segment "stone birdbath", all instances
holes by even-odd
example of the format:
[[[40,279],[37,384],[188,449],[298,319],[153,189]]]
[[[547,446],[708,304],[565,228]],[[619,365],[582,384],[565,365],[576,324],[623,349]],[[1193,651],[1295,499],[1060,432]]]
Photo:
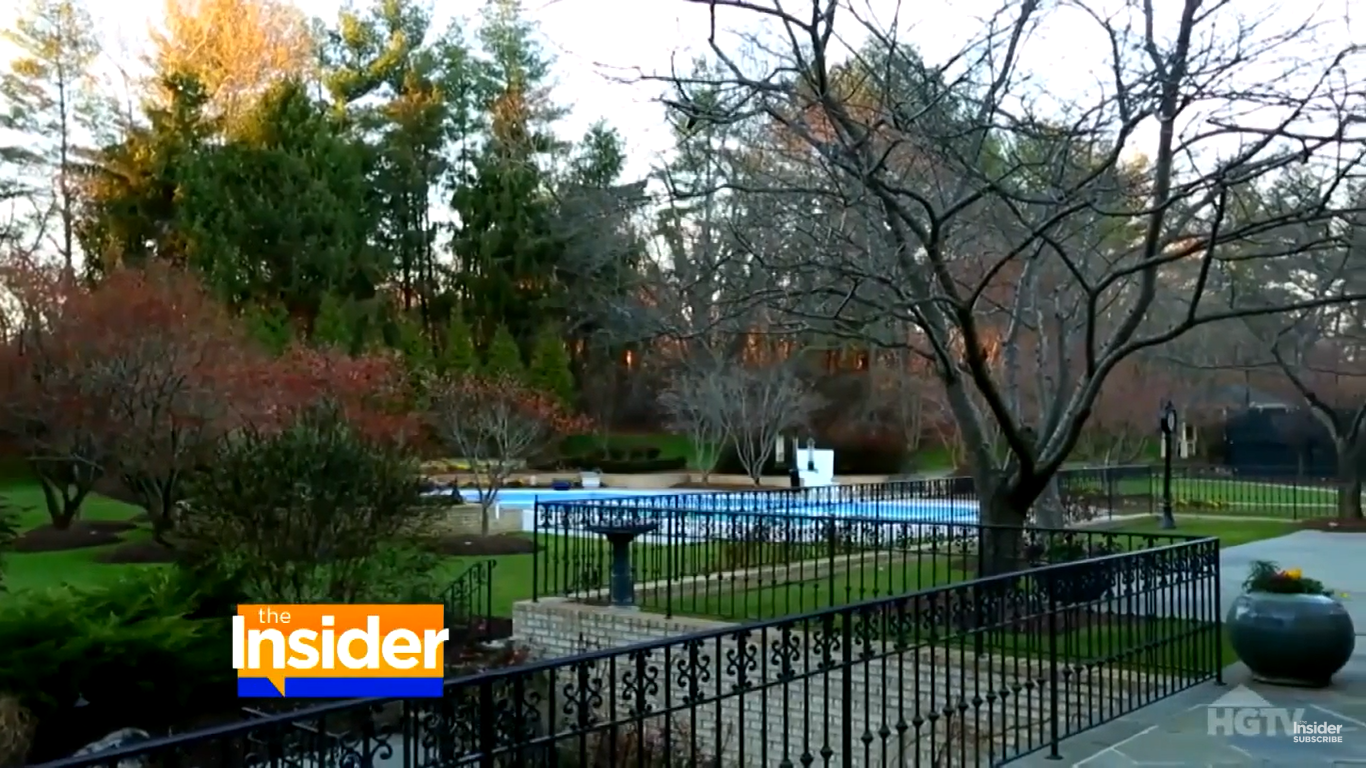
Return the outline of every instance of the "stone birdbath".
[[[634,606],[634,586],[631,568],[630,545],[639,536],[653,532],[659,528],[659,524],[651,522],[616,522],[587,526],[585,530],[604,536],[611,546],[611,561],[609,583],[610,604],[619,608],[629,608]]]

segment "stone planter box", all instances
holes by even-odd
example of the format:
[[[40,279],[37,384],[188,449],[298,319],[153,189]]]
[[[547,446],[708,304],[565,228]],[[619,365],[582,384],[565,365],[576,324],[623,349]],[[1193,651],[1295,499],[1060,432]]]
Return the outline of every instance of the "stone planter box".
[[[1247,665],[1256,679],[1267,683],[1308,687],[1323,687],[1329,685],[1333,676],[1345,665],[1354,650],[1355,633],[1351,617],[1339,600],[1321,595],[1252,592],[1240,595],[1232,604],[1226,622],[1231,644],[1241,661]]]

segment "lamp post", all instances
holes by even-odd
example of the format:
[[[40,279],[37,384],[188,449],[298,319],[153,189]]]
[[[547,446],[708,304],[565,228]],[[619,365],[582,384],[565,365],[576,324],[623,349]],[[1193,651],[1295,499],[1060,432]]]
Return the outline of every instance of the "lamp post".
[[[1160,422],[1164,448],[1163,487],[1161,529],[1170,530],[1176,527],[1173,515],[1172,482],[1172,466],[1174,451],[1174,440],[1177,423],[1177,413],[1172,403],[1169,399],[1164,404]]]

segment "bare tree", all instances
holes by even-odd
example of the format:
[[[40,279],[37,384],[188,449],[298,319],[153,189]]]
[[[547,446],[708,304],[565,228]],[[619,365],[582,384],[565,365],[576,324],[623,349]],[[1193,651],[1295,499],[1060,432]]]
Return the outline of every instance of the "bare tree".
[[[1363,143],[1357,129],[1366,96],[1343,76],[1357,49],[1326,50],[1310,36],[1322,19],[1291,27],[1246,18],[1232,2],[1182,1],[1169,20],[1147,2],[1117,9],[1008,0],[955,57],[929,64],[900,39],[899,16],[886,26],[840,0],[808,0],[804,7],[746,0],[685,0],[708,6],[715,22],[709,44],[720,74],[667,75],[673,107],[687,124],[759,124],[750,167],[725,187],[765,207],[765,229],[749,229],[741,240],[753,271],[769,276],[734,312],[764,318],[764,332],[845,337],[870,346],[909,349],[930,361],[966,444],[982,498],[982,520],[1000,526],[983,553],[987,573],[1018,566],[1019,527],[1075,445],[1106,381],[1127,358],[1212,322],[1330,306],[1366,296],[1334,280],[1326,293],[1276,302],[1205,302],[1241,242],[1290,223],[1323,221],[1357,208],[1337,195],[1230,216],[1234,204],[1289,172],[1307,168],[1330,190],[1362,169]],[[1104,54],[1098,84],[1065,107],[1051,107],[1028,69],[1032,59],[1054,66],[1043,31],[1063,18],[1074,37],[1084,17]],[[745,51],[725,42],[720,28],[728,14],[761,18],[771,37],[751,32]],[[1025,402],[1021,354],[1034,354],[1034,403]],[[1265,254],[1263,260],[1293,260],[1312,243]],[[837,64],[837,45],[853,54]]]
[[[1363,478],[1366,473],[1366,336],[1366,307],[1360,302],[1249,316],[1214,326],[1177,348],[1190,367],[1208,369],[1238,369],[1277,382],[1270,385],[1299,400],[1332,441],[1337,465],[1339,516],[1361,519]],[[1358,177],[1339,183],[1302,171],[1284,175],[1254,198],[1245,199],[1236,215],[1248,217],[1247,210],[1294,211],[1338,199],[1354,202],[1357,208],[1334,211],[1334,215],[1305,220],[1289,220],[1235,246],[1240,259],[1225,268],[1216,299],[1229,306],[1246,303],[1283,307],[1299,297],[1366,290],[1366,217],[1359,211],[1366,200],[1366,182]],[[1310,426],[1293,416],[1283,422],[1284,440],[1302,443],[1311,441]],[[1294,262],[1266,258],[1268,254],[1296,252]]]
[[[466,375],[436,381],[431,383],[429,420],[438,438],[461,459],[467,460],[481,509],[481,533],[488,536],[490,528],[488,513],[498,494],[514,472],[524,468],[528,460],[543,452],[555,436],[570,433],[579,427],[576,421],[567,417],[557,400],[531,390],[509,379]]]
[[[803,425],[818,405],[817,399],[790,364],[781,364],[749,367],[733,364],[718,375],[717,385],[727,406],[723,412],[724,433],[728,435],[736,451],[741,466],[757,486],[760,482],[763,467],[774,451],[777,439],[784,431]]]
[[[705,363],[694,364],[675,374],[670,385],[660,396],[660,405],[668,416],[671,428],[687,435],[692,446],[694,459],[703,483],[707,482],[730,438],[730,423],[728,417],[732,404],[729,399],[734,393],[726,372],[718,361],[710,360]]]

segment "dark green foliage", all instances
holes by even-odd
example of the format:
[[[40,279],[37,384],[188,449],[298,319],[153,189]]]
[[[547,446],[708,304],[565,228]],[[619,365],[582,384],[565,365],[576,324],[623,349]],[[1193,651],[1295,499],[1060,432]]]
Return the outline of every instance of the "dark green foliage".
[[[444,334],[444,344],[437,366],[440,374],[463,374],[474,373],[480,365],[474,346],[471,330],[461,314],[458,312],[453,314]]]
[[[276,305],[248,305],[243,314],[243,320],[251,337],[266,350],[278,354],[288,347],[294,335],[287,314]]]
[[[683,471],[687,465],[687,459],[683,457],[657,458],[639,458],[611,459],[598,455],[592,454],[572,459],[568,463],[574,467],[583,470],[592,470],[614,474],[641,474],[675,472]]]
[[[369,441],[349,426],[335,407],[324,404],[308,410],[281,432],[245,430],[223,444],[210,464],[187,483],[188,508],[183,534],[196,567],[238,582],[244,598],[260,602],[393,600],[434,593],[426,579],[431,567],[417,553],[419,541],[439,510],[420,504],[421,478],[415,460],[393,448]]]
[[[386,340],[387,346],[399,352],[409,371],[425,371],[431,369],[433,362],[433,352],[430,340],[425,334],[419,322],[410,316],[401,313],[390,323]]]
[[[5,556],[9,552],[18,533],[18,512],[2,498],[0,498],[0,593],[5,591],[4,573],[5,569]]]
[[[506,376],[520,380],[526,374],[519,346],[507,327],[501,325],[496,329],[485,355],[485,360],[482,371],[492,376]]]
[[[554,326],[547,326],[537,337],[534,344],[527,373],[527,383],[532,389],[552,395],[564,406],[572,405],[574,399],[575,383],[568,351],[559,331]]]
[[[884,438],[868,436],[847,438],[838,440],[818,440],[817,448],[835,450],[835,462],[834,471],[836,475],[894,475],[906,471],[910,460],[908,448],[903,441],[890,437]],[[733,447],[728,447],[721,451],[714,472],[720,474],[746,474]],[[762,466],[761,476],[787,475],[789,466],[787,455],[781,463],[771,454]],[[798,468],[804,470],[804,452],[799,450],[797,454]]]
[[[68,588],[11,595],[0,606],[0,689],[18,697],[40,720],[71,713],[72,704],[83,698],[94,711],[131,718],[122,724],[148,728],[184,720],[185,715],[216,699],[221,707],[231,702],[235,675],[227,661],[231,653],[230,625],[227,612],[200,619],[206,594],[173,568],[137,571],[98,589],[83,591]]]
[[[349,353],[357,352],[357,325],[352,306],[335,294],[329,293],[323,297],[317,315],[314,320],[310,341],[316,346],[324,348],[333,348]]]

